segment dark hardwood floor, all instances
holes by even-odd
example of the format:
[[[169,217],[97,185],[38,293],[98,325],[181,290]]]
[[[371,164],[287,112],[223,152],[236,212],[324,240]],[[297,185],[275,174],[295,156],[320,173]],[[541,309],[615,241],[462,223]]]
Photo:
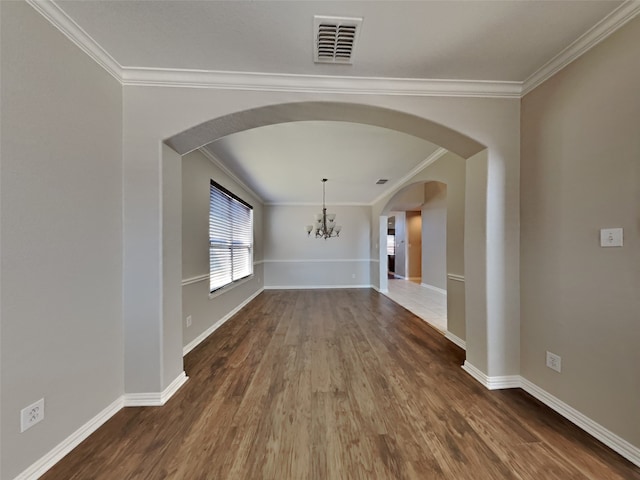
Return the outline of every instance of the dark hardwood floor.
[[[411,313],[372,290],[265,291],[185,358],[185,368],[190,380],[164,407],[125,408],[42,477],[46,480],[178,479],[317,480],[357,479],[548,480],[557,479],[640,480],[640,470],[521,390],[487,391],[460,368],[465,353]]]

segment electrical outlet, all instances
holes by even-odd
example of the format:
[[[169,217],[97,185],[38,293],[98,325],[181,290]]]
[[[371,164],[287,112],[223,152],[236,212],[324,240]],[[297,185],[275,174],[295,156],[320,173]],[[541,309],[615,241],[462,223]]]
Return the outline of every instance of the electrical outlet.
[[[546,366],[551,369],[557,371],[559,374],[561,371],[561,357],[548,351],[546,353]]]
[[[352,273],[351,278],[353,279],[357,278],[356,277],[355,273]]]
[[[26,407],[21,410],[21,433],[25,431],[30,428],[44,419],[45,412],[44,407],[44,397],[36,402]]]
[[[186,327],[189,328],[192,324],[192,316],[190,315],[186,317]]]

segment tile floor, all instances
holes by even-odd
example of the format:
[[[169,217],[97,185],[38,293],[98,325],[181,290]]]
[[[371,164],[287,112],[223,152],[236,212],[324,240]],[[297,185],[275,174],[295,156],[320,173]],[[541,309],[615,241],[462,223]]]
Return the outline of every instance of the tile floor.
[[[418,283],[413,281],[401,279],[389,279],[387,296],[391,299],[428,323],[443,333],[447,331],[447,295],[422,286]]]

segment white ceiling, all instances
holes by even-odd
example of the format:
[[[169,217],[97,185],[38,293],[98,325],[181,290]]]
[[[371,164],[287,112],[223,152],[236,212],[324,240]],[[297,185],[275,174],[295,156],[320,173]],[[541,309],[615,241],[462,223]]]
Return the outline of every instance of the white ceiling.
[[[353,123],[321,121],[306,121],[279,124],[253,129],[230,135],[208,145],[206,149],[222,162],[231,172],[268,203],[308,203],[317,205],[322,198],[321,178],[327,178],[327,204],[369,204],[438,151],[438,146],[414,136],[384,128]],[[376,181],[382,178],[390,180],[386,185],[376,185]]]
[[[61,1],[33,6],[47,17],[63,22],[86,47],[115,77],[135,74],[139,77],[160,72],[164,76],[189,69],[188,75],[203,74],[192,70],[294,75],[298,83],[321,77],[358,77],[358,81],[388,78],[426,81],[433,80],[513,82],[517,92],[551,74],[558,57],[575,58],[582,50],[583,39],[604,37],[597,28],[587,36],[580,38],[608,15],[609,22],[624,9],[636,9],[628,3],[608,0],[399,1],[193,1],[185,0]],[[327,203],[369,204],[439,150],[435,144],[401,133],[377,127],[341,122],[298,122],[270,126],[233,134],[206,147],[224,167],[268,203],[320,203],[322,191],[320,179],[327,177]],[[314,64],[313,59],[313,15],[364,17],[351,65]],[[377,178],[390,178],[387,186],[374,185]]]
[[[621,3],[616,1],[559,1],[224,1],[57,1],[58,5],[123,67],[166,68],[345,76],[523,81]],[[313,15],[355,16],[364,18],[352,65],[313,64]]]

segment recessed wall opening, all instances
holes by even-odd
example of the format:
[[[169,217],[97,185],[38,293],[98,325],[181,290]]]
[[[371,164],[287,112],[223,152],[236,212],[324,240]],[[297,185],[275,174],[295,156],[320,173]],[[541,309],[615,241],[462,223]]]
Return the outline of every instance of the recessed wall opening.
[[[388,287],[386,295],[443,333],[448,332],[447,311],[448,298],[447,291],[448,278],[447,261],[447,186],[444,182],[432,181],[412,185],[399,192],[389,201],[388,205],[391,210],[387,219],[387,243]],[[464,296],[456,292],[451,299],[456,310],[464,305]],[[464,191],[453,191],[458,195],[464,195]]]

